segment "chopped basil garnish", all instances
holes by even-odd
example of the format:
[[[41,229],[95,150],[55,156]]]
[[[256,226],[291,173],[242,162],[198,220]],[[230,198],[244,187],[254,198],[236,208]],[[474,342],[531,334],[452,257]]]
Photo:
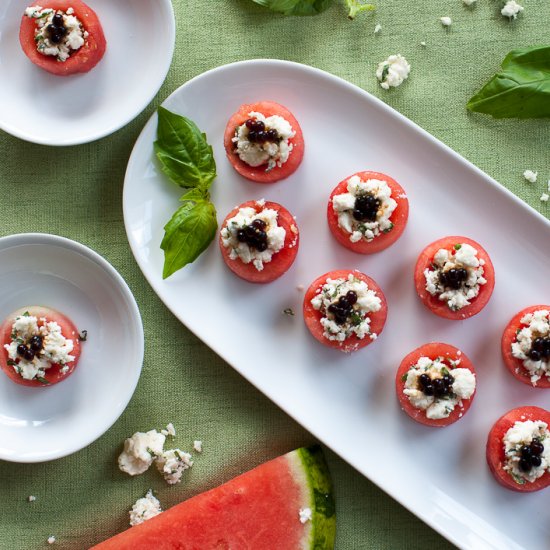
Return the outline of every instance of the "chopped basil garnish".
[[[49,381],[42,377],[37,377],[39,376],[35,377],[36,380],[45,385],[49,385],[50,383]]]
[[[455,250],[460,250],[462,246],[461,244],[455,244],[454,247]]]

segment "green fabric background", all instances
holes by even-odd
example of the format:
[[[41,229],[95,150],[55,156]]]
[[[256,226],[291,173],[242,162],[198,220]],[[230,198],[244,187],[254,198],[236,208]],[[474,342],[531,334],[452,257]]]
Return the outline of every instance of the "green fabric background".
[[[154,102],[128,126],[99,142],[81,146],[56,149],[25,143],[0,131],[0,234],[36,231],[62,235],[86,244],[104,256],[123,275],[134,293],[144,320],[146,353],[142,376],[132,402],[113,428],[89,447],[69,457],[45,464],[23,465],[0,462],[0,549],[5,550],[47,547],[46,540],[51,533],[57,537],[55,548],[83,549],[127,527],[127,513],[133,502],[152,486],[165,508],[271,458],[315,440],[178,323],[146,283],[129,250],[123,224],[121,198],[125,167],[133,145],[146,120],[165,97],[188,79],[218,65],[249,58],[281,58],[309,64],[336,74],[373,93],[449,145],[548,217],[550,207],[538,200],[550,176],[548,157],[550,126],[549,121],[496,121],[484,116],[467,115],[464,107],[468,98],[494,73],[510,48],[549,43],[550,6],[546,0],[524,0],[525,12],[512,24],[499,15],[500,1],[482,0],[471,10],[459,0],[425,0],[413,3],[400,0],[377,0],[378,12],[348,22],[342,0],[337,0],[326,13],[312,18],[287,18],[275,15],[246,0],[174,0],[178,35],[174,59],[167,79]],[[451,548],[447,542],[332,453],[326,451],[336,488],[338,515],[337,549],[390,549]],[[116,459],[124,439],[136,431],[163,427],[172,420],[178,430],[176,444],[189,451],[195,438],[204,440],[204,451],[180,485],[169,488],[154,471],[132,479],[117,470]],[[378,87],[374,74],[376,63],[395,53],[402,53],[412,65],[411,77],[400,88],[387,92]],[[527,168],[539,171],[539,183],[526,183],[521,174]],[[451,29],[444,29],[437,19],[446,14],[454,19]],[[373,35],[374,23],[382,24],[381,34]],[[30,493],[38,497],[35,503],[25,501]]]

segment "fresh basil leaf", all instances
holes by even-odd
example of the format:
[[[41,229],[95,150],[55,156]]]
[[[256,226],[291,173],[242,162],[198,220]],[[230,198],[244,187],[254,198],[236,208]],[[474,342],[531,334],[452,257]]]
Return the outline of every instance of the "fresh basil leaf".
[[[496,118],[545,118],[550,117],[550,46],[539,46],[514,50],[507,55],[502,64],[502,71],[498,73],[476,94],[467,102],[467,109],[471,111],[489,114]]]
[[[171,112],[163,107],[158,108],[158,119],[157,140],[154,144],[154,149],[163,171],[174,183],[183,188],[208,188],[216,176],[216,168],[212,148],[207,142],[206,137],[192,121],[185,117]]]
[[[206,199],[184,198],[189,195],[194,195],[199,190],[192,190],[182,198],[183,204],[174,214],[170,221],[164,226],[165,234],[161,244],[165,259],[163,273],[164,279],[194,260],[206,249],[215,237],[217,229],[216,211],[214,205]]]
[[[271,10],[286,15],[297,15],[301,16],[308,15],[316,15],[326,10],[331,4],[333,0],[253,0],[254,2]]]

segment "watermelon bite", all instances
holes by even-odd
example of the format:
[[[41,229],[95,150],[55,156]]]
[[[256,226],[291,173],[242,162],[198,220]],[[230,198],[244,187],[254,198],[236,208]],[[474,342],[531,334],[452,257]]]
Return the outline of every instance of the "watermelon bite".
[[[459,349],[446,343],[434,342],[423,345],[409,353],[402,361],[397,371],[395,382],[397,397],[402,410],[415,421],[426,426],[445,427],[459,420],[469,409],[475,394],[475,369],[469,358]],[[467,383],[470,387],[467,394],[462,393]],[[425,378],[419,379],[423,373]]]
[[[33,16],[23,15],[21,21],[19,37],[21,46],[26,56],[37,66],[54,75],[63,76],[87,72],[97,65],[104,55],[106,48],[106,41],[101,24],[97,15],[90,7],[80,0],[39,0],[29,6],[40,11]],[[67,22],[67,17],[76,18],[80,23],[80,32],[83,38],[83,45],[77,49],[71,49],[67,58],[63,60],[57,55],[47,55],[40,50],[47,51],[57,47],[61,47],[71,34],[71,29]],[[59,22],[55,20],[50,21],[51,16],[44,12],[48,10],[54,10],[59,16]],[[70,38],[71,44],[75,38]]]
[[[14,382],[21,385],[35,387],[46,387],[60,382],[68,377],[75,369],[79,361],[81,349],[78,330],[69,318],[57,311],[50,308],[39,306],[28,306],[17,310],[9,315],[0,326],[0,367],[9,378]],[[23,327],[20,334],[16,329],[16,319],[36,319],[35,332],[30,332],[29,327]],[[48,365],[43,372],[32,367],[41,363]],[[9,348],[17,349],[17,353],[10,356]],[[53,348],[50,339],[56,344]],[[50,323],[57,324],[52,327]]]
[[[219,245],[223,260],[231,271],[239,277],[251,283],[269,283],[282,276],[292,265],[296,258],[299,246],[299,231],[294,217],[286,208],[275,202],[261,200],[259,201],[248,201],[234,208],[226,217],[222,225],[219,238]]]
[[[326,346],[348,353],[358,350],[370,344],[378,338],[384,327],[387,316],[387,303],[383,291],[373,279],[356,270],[333,270],[317,278],[309,287],[304,295],[303,310],[304,322],[314,338]]]
[[[415,267],[414,280],[417,293],[426,307],[438,316],[452,320],[463,320],[478,314],[488,303],[495,285],[495,271],[489,255],[480,244],[473,240],[462,236],[448,236],[440,239],[428,245],[420,254]],[[476,267],[472,264],[480,262]],[[474,249],[475,255],[471,254]]]
[[[527,316],[531,316],[537,312],[550,312],[550,305],[537,305],[525,308],[515,315],[508,324],[503,333],[501,344],[502,357],[507,368],[516,379],[530,386],[538,388],[550,388],[550,358],[548,352],[550,336],[547,332],[544,336],[536,330],[534,335],[529,323],[521,322]],[[522,343],[525,343],[526,337],[531,344],[530,356],[533,351],[538,351],[538,355],[526,357],[532,367],[529,371],[524,364],[524,359],[514,356],[514,348],[522,349]],[[518,337],[522,342],[518,343]],[[548,313],[544,317],[548,318]],[[528,331],[526,335],[523,331]]]
[[[531,406],[524,406],[509,411],[496,421],[489,433],[486,446],[486,458],[490,470],[499,484],[508,489],[519,492],[534,492],[550,486],[550,412],[539,407]],[[508,444],[509,448],[506,452],[506,436],[512,428],[517,427],[523,423],[523,428],[512,439],[514,445]],[[533,437],[529,429],[535,423],[543,423],[547,426],[542,431],[542,437]],[[531,481],[525,478],[534,467],[540,475]],[[532,456],[541,458],[534,465]],[[523,466],[520,462],[526,460],[527,464]]]
[[[293,451],[259,466],[214,489],[198,495],[93,547],[96,550],[265,550],[329,550],[334,548],[336,517],[330,475],[320,447],[314,446]]]
[[[383,173],[362,170],[342,180],[331,193],[327,208],[327,218],[329,227],[333,236],[340,244],[356,253],[371,254],[384,250],[393,244],[402,235],[407,223],[409,212],[408,199],[404,190],[394,179]]]
[[[224,135],[224,145],[227,157],[232,166],[241,176],[258,183],[273,183],[289,176],[296,171],[303,159],[305,144],[301,128],[296,118],[287,108],[273,101],[262,101],[254,103],[241,105],[228,121]],[[261,159],[260,154],[266,158]]]

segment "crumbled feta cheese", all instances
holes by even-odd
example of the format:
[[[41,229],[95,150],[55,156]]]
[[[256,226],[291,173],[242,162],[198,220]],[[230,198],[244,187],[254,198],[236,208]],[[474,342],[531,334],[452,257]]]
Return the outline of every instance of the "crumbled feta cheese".
[[[446,16],[442,17],[440,17],[440,21],[442,25],[446,27],[450,27],[452,24],[452,20],[450,17]]]
[[[425,41],[421,41],[420,44],[422,47],[426,47],[427,45]]]
[[[84,29],[80,20],[74,16],[74,8],[69,8],[65,13],[61,10],[44,9],[40,6],[31,6],[25,10],[25,16],[36,20],[35,40],[37,49],[41,54],[54,57],[60,62],[64,62],[69,58],[71,54],[78,50],[85,44],[85,40],[88,36],[88,32]],[[48,29],[53,22],[53,19],[56,14],[63,16],[63,25],[66,31],[60,42],[55,43],[50,39]]]
[[[488,282],[484,277],[484,261],[477,258],[478,251],[470,244],[456,244],[453,250],[454,254],[444,249],[439,249],[434,256],[432,266],[423,270],[426,283],[425,289],[433,296],[438,296],[439,300],[447,302],[447,306],[453,311],[457,311],[469,305],[472,299],[478,296],[481,286]],[[452,269],[462,269],[466,269],[467,277],[458,289],[447,287],[442,283],[441,275]]]
[[[174,425],[171,423],[169,423],[164,430],[161,430],[161,434],[162,434],[165,436],[175,437],[176,433]]]
[[[381,87],[387,90],[391,87],[396,87],[403,83],[402,82],[408,78],[411,67],[405,58],[400,53],[395,55],[390,55],[386,60],[379,63],[376,72],[376,77],[378,78]]]
[[[48,537],[47,542],[49,545],[50,543],[50,545],[55,543],[56,541],[56,537],[54,536],[49,536],[51,537]]]
[[[475,392],[476,384],[475,375],[467,368],[454,368],[460,361],[452,361],[439,357],[433,360],[423,356],[407,371],[403,392],[408,398],[413,407],[424,410],[428,419],[438,419],[447,418],[454,410],[457,405],[463,409],[462,400],[470,399]],[[442,378],[444,374],[449,374],[453,379],[451,391],[448,395],[437,397],[433,395],[426,395],[422,389],[419,379],[422,374],[428,375],[432,380]]]
[[[369,313],[381,310],[381,301],[374,291],[369,289],[366,282],[356,277],[351,272],[347,279],[342,278],[336,279],[328,278],[325,283],[311,301],[313,308],[322,313],[320,322],[324,329],[323,336],[332,341],[343,342],[354,333],[360,340],[371,334]],[[334,314],[329,311],[329,307],[351,291],[355,292],[357,299],[356,303],[352,305],[352,313],[342,325],[336,322]]]
[[[550,195],[547,193],[543,193],[540,198],[541,201],[544,202],[548,202],[550,198]]]
[[[309,508],[304,508],[299,510],[299,515],[300,521],[303,525],[304,524],[308,521],[312,521],[312,510]]]
[[[260,211],[252,207],[240,208],[236,215],[228,220],[225,226],[221,231],[221,237],[223,246],[230,249],[229,259],[234,260],[239,259],[246,264],[252,263],[258,271],[264,270],[264,264],[270,262],[275,254],[281,250],[284,246],[286,235],[285,229],[277,224],[278,214],[276,210],[268,208],[264,208]],[[255,220],[262,220],[266,225],[265,231],[267,235],[267,247],[264,251],[260,251],[244,242],[239,241],[238,236],[239,230],[251,224]],[[296,236],[294,242],[296,242]]]
[[[532,360],[529,355],[536,338],[550,338],[550,310],[541,309],[525,315],[520,320],[522,327],[516,335],[516,338],[511,347],[512,356],[522,361],[522,365],[530,376],[531,382],[535,387],[539,380],[545,376],[550,382],[550,358],[541,357],[541,360]]]
[[[519,4],[514,0],[508,0],[502,9],[501,12],[502,15],[511,19],[516,19],[519,13],[523,11],[524,7]]]
[[[166,437],[155,430],[151,430],[145,433],[139,432],[134,433],[132,437],[125,439],[124,448],[118,459],[119,468],[125,472],[132,476],[144,473],[151,465],[157,456],[162,454]]]
[[[535,183],[537,180],[538,172],[537,172],[530,170],[525,170],[523,174],[524,177],[527,181],[531,183]]]
[[[44,318],[39,319],[35,316],[25,314],[16,317],[11,330],[11,343],[4,345],[13,368],[23,379],[30,380],[39,379],[45,377],[45,372],[55,364],[66,365],[60,369],[60,374],[66,374],[70,369],[66,364],[75,360],[75,356],[71,355],[74,345],[73,340],[64,338],[60,325],[56,322],[49,322]],[[20,344],[28,346],[32,337],[41,337],[42,348],[34,353],[33,359],[29,361],[20,355],[17,350]]]
[[[383,233],[387,233],[392,230],[393,224],[390,220],[392,214],[397,207],[397,203],[391,195],[391,189],[385,181],[374,179],[362,180],[358,175],[354,175],[347,182],[347,193],[335,195],[332,200],[332,206],[338,217],[338,226],[350,234],[349,238],[351,242],[357,242],[363,240],[370,242]],[[374,221],[357,221],[353,215],[357,198],[370,195],[379,201],[379,207]]]
[[[138,525],[160,514],[162,511],[159,500],[153,495],[151,488],[149,489],[145,496],[145,497],[138,499],[129,512],[130,520],[130,525],[133,526]]]
[[[36,496],[32,495],[30,495],[27,497],[27,501],[29,502],[33,502],[36,501]]]
[[[180,482],[184,471],[190,468],[193,464],[191,455],[179,449],[173,449],[162,452],[157,458],[156,461],[157,470],[161,473],[168,484],[175,484]]]
[[[202,453],[202,441],[198,440],[195,440],[193,444],[193,448],[196,452],[201,453]]]
[[[375,26],[374,30],[374,34],[379,34],[382,29],[382,27],[378,22]]]
[[[251,112],[247,114],[252,119],[261,122],[265,125],[265,131],[273,130],[277,132],[278,138],[276,141],[267,141],[263,143],[253,142],[249,141],[249,128],[244,124],[237,127],[235,131],[235,135],[232,140],[236,147],[236,152],[241,160],[250,166],[257,167],[266,164],[266,173],[276,167],[281,167],[288,159],[293,149],[293,145],[289,142],[296,134],[289,122],[279,115],[273,115],[266,118],[262,113],[256,112]]]
[[[462,0],[464,5],[465,5],[469,7],[476,3],[477,0]]]
[[[522,422],[518,421],[509,429],[504,436],[503,441],[506,463],[502,468],[506,471],[520,484],[527,482],[532,482],[539,478],[550,469],[550,450],[548,425],[544,422],[538,421],[527,420]],[[536,467],[532,466],[527,472],[519,468],[519,464],[521,457],[521,446],[530,444],[536,437],[544,446],[544,450],[540,456],[541,460],[541,464]]]

